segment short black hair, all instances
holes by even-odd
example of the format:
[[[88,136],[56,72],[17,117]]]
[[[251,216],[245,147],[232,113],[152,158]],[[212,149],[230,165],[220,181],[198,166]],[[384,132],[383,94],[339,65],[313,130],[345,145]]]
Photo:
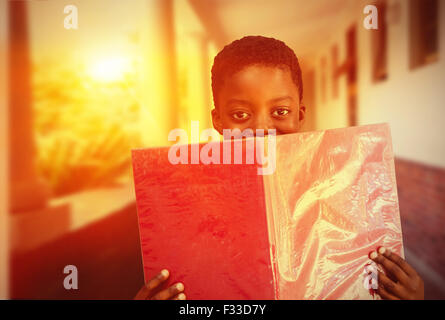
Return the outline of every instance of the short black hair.
[[[303,90],[302,73],[298,59],[293,50],[282,41],[272,38],[261,36],[246,36],[225,46],[215,57],[211,72],[213,100],[216,108],[217,104],[218,93],[227,77],[234,74],[251,65],[257,64],[276,67],[288,67],[291,73],[292,79],[298,88],[299,92],[299,98],[301,103],[303,96]]]

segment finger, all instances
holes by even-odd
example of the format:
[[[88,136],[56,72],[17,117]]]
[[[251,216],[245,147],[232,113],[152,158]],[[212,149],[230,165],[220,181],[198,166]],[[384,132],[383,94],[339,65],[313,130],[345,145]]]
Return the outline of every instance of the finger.
[[[380,297],[385,300],[400,300],[399,298],[390,293],[386,291],[384,287],[379,285],[377,289],[376,288],[377,295],[378,293]]]
[[[186,295],[183,293],[181,293],[179,294],[172,299],[174,300],[186,300]]]
[[[370,253],[369,257],[374,261],[380,264],[384,267],[388,274],[388,276],[393,277],[402,283],[405,284],[409,283],[409,278],[407,274],[396,264],[392,261],[387,258],[383,255],[379,254],[375,251],[374,251]]]
[[[153,278],[149,280],[145,286],[139,291],[135,298],[136,300],[145,299],[146,299],[152,295],[153,291],[155,291],[164,281],[168,279],[169,275],[169,271],[165,269]]]
[[[158,293],[154,296],[153,296],[152,300],[167,300],[172,298],[180,293],[184,290],[184,286],[182,283],[178,283]]]
[[[402,258],[398,255],[387,248],[383,247],[378,247],[378,252],[383,255],[387,258],[389,259],[399,266],[406,274],[410,276],[414,276],[417,275],[417,272]]]
[[[161,285],[164,281],[168,279],[169,275],[169,271],[168,270],[164,269],[156,276],[150,280],[148,282],[146,286],[148,290],[152,291],[154,290]]]
[[[383,273],[379,271],[378,272],[378,288],[383,287],[384,290],[389,293],[399,298],[406,296],[406,292],[405,292],[403,287],[395,283],[390,279]]]

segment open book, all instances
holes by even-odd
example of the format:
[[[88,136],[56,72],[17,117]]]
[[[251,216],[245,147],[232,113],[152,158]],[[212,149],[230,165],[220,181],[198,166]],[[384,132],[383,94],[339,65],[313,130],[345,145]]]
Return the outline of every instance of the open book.
[[[226,163],[222,161],[224,144],[235,145],[237,141],[214,142],[221,158],[220,163],[174,164],[169,160],[170,147],[132,150],[133,166],[145,279],[149,279],[165,267],[172,273],[168,283],[180,281],[185,284],[187,299],[373,299],[372,293],[367,285],[365,267],[369,262],[368,253],[382,245],[404,257],[391,139],[388,125],[381,124],[277,136],[274,145],[268,144],[268,161],[275,161],[273,174],[258,175],[259,160]],[[265,151],[245,138],[240,144],[247,160],[249,151]],[[189,158],[195,145],[186,145]]]

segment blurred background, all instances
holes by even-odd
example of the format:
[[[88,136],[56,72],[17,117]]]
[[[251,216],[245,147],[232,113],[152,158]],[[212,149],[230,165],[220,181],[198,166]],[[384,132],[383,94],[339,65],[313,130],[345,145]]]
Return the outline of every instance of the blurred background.
[[[212,106],[210,71],[216,53],[233,40],[249,35],[271,36],[284,41],[295,51],[302,64],[304,85],[304,98],[307,108],[305,131],[387,122],[391,125],[396,164],[396,171],[406,258],[424,278],[426,299],[445,299],[445,257],[442,248],[445,243],[445,145],[443,125],[445,118],[445,0],[389,0],[373,1],[351,0],[130,0],[52,0],[14,1],[0,0],[0,298],[85,299],[132,299],[143,283],[143,277],[131,167],[130,148],[168,146],[167,135],[172,128],[189,129],[191,119],[200,121],[200,130],[211,127],[210,113]],[[79,271],[79,290],[64,290],[63,284],[65,265],[75,265]],[[369,30],[364,27],[364,7],[370,4],[378,7],[378,30]],[[74,5],[77,10],[77,28],[65,29],[64,22],[71,12],[63,12],[66,5]]]

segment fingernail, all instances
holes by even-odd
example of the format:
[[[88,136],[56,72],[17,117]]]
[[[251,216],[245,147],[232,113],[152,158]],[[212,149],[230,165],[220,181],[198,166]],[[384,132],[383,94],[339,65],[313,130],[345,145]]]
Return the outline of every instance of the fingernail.
[[[377,252],[373,251],[369,254],[369,258],[373,260],[376,258],[377,258],[378,255]]]
[[[380,247],[379,246],[378,251],[380,254],[384,254],[386,252],[386,248],[384,247]]]
[[[176,289],[180,291],[182,291],[184,289],[184,285],[181,283],[177,283],[176,285]]]
[[[185,300],[186,298],[185,294],[183,293],[182,293],[178,295],[178,299],[181,300]]]
[[[167,269],[163,269],[161,272],[161,275],[165,278],[169,276],[169,271]]]

